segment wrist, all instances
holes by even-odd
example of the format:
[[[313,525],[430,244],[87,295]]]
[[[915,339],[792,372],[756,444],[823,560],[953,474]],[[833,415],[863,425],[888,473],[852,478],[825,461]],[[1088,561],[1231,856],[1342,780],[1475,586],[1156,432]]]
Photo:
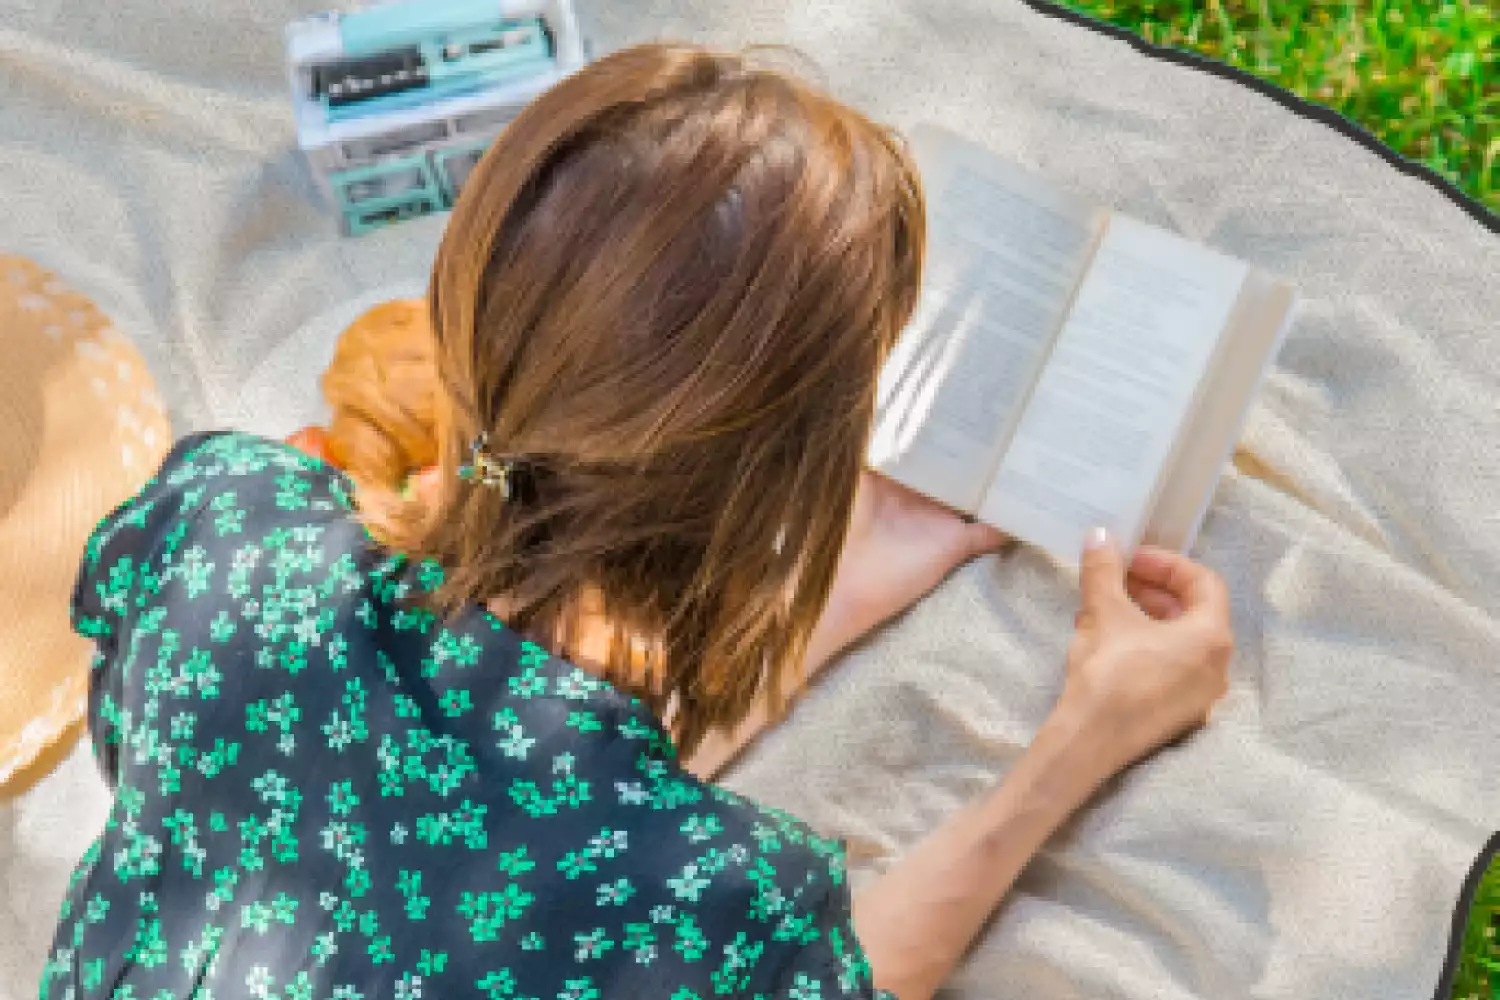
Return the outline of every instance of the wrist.
[[[1118,742],[1107,724],[1079,703],[1061,699],[1038,731],[1019,764],[1014,775],[1033,808],[1055,815],[1059,824],[1088,801],[1122,766],[1117,748]]]
[[[1069,680],[1055,706],[1049,723],[1055,723],[1058,729],[1072,734],[1079,755],[1090,757],[1095,770],[1104,770],[1106,780],[1133,762],[1138,755],[1134,748],[1138,741],[1128,713],[1122,711],[1118,700],[1089,690]]]

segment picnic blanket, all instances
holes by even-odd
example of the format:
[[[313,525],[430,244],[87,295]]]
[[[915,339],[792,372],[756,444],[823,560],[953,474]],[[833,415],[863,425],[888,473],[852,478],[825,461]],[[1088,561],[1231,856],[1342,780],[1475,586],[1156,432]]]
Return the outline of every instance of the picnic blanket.
[[[795,45],[837,94],[898,127],[934,119],[1038,170],[1083,196],[1175,230],[1294,280],[1307,304],[1247,425],[1196,552],[1231,583],[1239,641],[1232,693],[1209,729],[1114,782],[1032,865],[950,988],[960,998],[1343,998],[1409,1000],[1433,994],[1465,873],[1500,815],[1500,332],[1500,248],[1494,235],[1430,184],[1401,172],[1349,137],[1228,79],[1149,57],[1126,43],[1011,0],[598,0],[581,11],[599,52],[647,38]],[[151,361],[178,430],[231,426],[278,435],[318,415],[315,382],[341,325],[374,301],[421,292],[443,219],[410,222],[355,241],[339,238],[295,152],[281,49],[284,22],[320,7],[316,0],[4,1],[0,27],[0,249],[33,257],[95,300]],[[839,665],[728,778],[728,784],[848,839],[859,880],[874,876],[961,803],[996,783],[1017,758],[1056,697],[1076,598],[1072,584],[1033,551],[978,561]],[[85,751],[25,798],[0,810],[0,998],[31,996],[67,875],[109,806]]]

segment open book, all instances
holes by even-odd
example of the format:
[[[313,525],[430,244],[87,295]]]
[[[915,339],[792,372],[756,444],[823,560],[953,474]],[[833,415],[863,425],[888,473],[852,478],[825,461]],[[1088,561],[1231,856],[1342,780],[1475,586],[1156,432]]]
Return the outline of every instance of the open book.
[[[927,264],[919,306],[880,377],[878,418],[867,462],[879,472],[1045,551],[1064,565],[1076,566],[1088,528],[1106,526],[1127,554],[1143,542],[1186,552],[1191,547],[1251,402],[1291,323],[1296,301],[1292,287],[1231,258],[1154,227],[1079,201],[1025,170],[935,126],[923,125],[910,136],[928,200]]]

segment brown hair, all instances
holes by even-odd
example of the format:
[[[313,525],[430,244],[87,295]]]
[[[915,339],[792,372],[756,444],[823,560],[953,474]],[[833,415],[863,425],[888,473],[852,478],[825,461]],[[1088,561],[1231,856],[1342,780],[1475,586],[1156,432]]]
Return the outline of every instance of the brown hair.
[[[827,600],[845,537],[873,415],[878,367],[916,302],[925,221],[916,171],[895,136],[825,95],[746,58],[673,45],[646,45],[605,57],[544,93],[510,124],[468,180],[440,247],[428,295],[447,412],[439,415],[444,492],[435,512],[396,537],[398,548],[447,567],[440,605],[501,598],[512,628],[552,639],[567,656],[580,608],[596,608],[612,626],[605,674],[661,711],[675,704],[674,735],[685,754],[710,730],[739,722],[763,690],[779,704],[784,672],[798,663]],[[521,458],[533,475],[524,503],[456,476],[470,440],[483,431],[494,454]]]

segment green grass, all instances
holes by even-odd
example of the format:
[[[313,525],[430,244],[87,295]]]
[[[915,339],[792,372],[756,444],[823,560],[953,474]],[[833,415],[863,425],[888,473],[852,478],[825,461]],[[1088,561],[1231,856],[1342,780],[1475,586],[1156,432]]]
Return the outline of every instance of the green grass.
[[[1500,211],[1500,15],[1491,0],[1208,0],[1205,4],[1163,0],[1060,0],[1065,6],[1132,31],[1156,44],[1191,50],[1224,61],[1335,110],[1362,125],[1396,151],[1433,169],[1493,211]]]
[[[1469,913],[1451,995],[1452,1000],[1497,1000],[1500,996],[1500,925],[1500,864],[1500,858],[1489,864],[1478,885]]]

